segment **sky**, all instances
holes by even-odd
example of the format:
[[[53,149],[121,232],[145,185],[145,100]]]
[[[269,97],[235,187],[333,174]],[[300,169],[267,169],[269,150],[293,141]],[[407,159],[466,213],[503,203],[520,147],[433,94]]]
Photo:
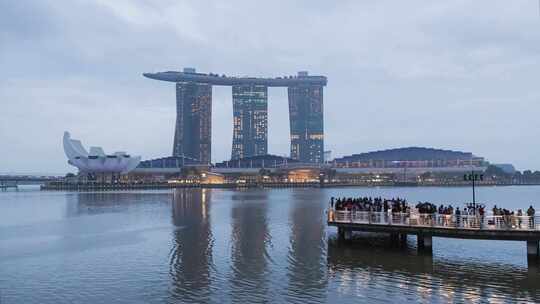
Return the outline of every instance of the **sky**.
[[[146,159],[171,155],[175,116],[175,84],[143,78],[142,73],[195,67],[197,71],[231,75],[271,77],[293,75],[302,70],[329,77],[324,93],[325,119],[325,150],[331,150],[333,157],[397,147],[422,146],[471,152],[493,163],[512,163],[519,169],[540,170],[540,16],[538,0],[411,0],[407,1],[373,0],[337,1],[297,0],[254,1],[250,0],[206,1],[49,0],[0,1],[0,173],[63,173],[76,170],[69,166],[61,145],[63,131],[68,131],[87,146],[103,146],[106,152],[125,151]],[[213,87],[212,161],[230,159],[232,135],[232,97],[229,87]],[[283,155],[289,154],[289,127],[286,88],[269,88],[269,153]]]

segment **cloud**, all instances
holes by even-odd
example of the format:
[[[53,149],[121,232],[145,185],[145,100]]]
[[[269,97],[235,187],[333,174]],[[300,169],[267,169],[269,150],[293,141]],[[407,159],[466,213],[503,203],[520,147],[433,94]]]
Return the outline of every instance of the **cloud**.
[[[325,1],[104,1],[40,1],[0,2],[0,65],[3,71],[0,86],[0,140],[4,147],[0,161],[0,171],[68,171],[59,142],[63,131],[68,130],[89,144],[101,145],[110,150],[126,150],[146,158],[168,155],[171,151],[175,107],[173,85],[142,78],[141,73],[195,67],[201,71],[232,75],[275,76],[288,75],[307,69],[313,74],[325,74],[330,80],[325,92],[326,148],[334,151],[335,156],[400,146],[430,146],[470,151],[496,162],[513,162],[520,168],[540,169],[540,160],[531,156],[540,153],[537,138],[540,91],[537,81],[540,68],[540,25],[537,3],[529,0],[503,1],[484,0],[474,1],[457,0],[438,2],[425,0],[399,1],[380,0],[331,2]],[[215,87],[214,92],[213,131],[213,160],[218,161],[230,157],[232,109],[230,89]],[[285,90],[273,89],[270,93],[270,153],[288,154],[288,129],[287,98]],[[45,158],[35,158],[36,152]]]

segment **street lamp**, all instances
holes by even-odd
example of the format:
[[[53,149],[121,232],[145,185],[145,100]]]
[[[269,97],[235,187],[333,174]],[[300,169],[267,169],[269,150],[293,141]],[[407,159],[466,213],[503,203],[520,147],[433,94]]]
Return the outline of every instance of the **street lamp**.
[[[465,174],[464,176],[464,180],[467,181],[471,181],[472,183],[473,202],[473,205],[475,205],[475,181],[483,181],[483,174],[475,174],[474,169],[473,171],[472,169],[470,174]]]

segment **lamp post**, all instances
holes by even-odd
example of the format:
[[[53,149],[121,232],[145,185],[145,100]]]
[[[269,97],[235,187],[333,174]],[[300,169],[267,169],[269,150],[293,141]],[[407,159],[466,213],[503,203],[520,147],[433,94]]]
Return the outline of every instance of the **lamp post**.
[[[464,180],[467,181],[471,181],[472,183],[473,205],[476,205],[475,200],[475,181],[483,181],[483,174],[475,174],[474,169],[473,171],[472,169],[470,174],[465,174],[464,176]]]

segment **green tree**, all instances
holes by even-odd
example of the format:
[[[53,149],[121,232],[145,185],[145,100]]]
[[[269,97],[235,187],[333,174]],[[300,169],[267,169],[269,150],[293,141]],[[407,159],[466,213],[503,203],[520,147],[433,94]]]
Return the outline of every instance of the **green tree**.
[[[505,171],[498,167],[493,165],[489,165],[484,173],[487,176],[489,176],[493,178],[509,178],[510,176],[511,175],[505,172]]]

